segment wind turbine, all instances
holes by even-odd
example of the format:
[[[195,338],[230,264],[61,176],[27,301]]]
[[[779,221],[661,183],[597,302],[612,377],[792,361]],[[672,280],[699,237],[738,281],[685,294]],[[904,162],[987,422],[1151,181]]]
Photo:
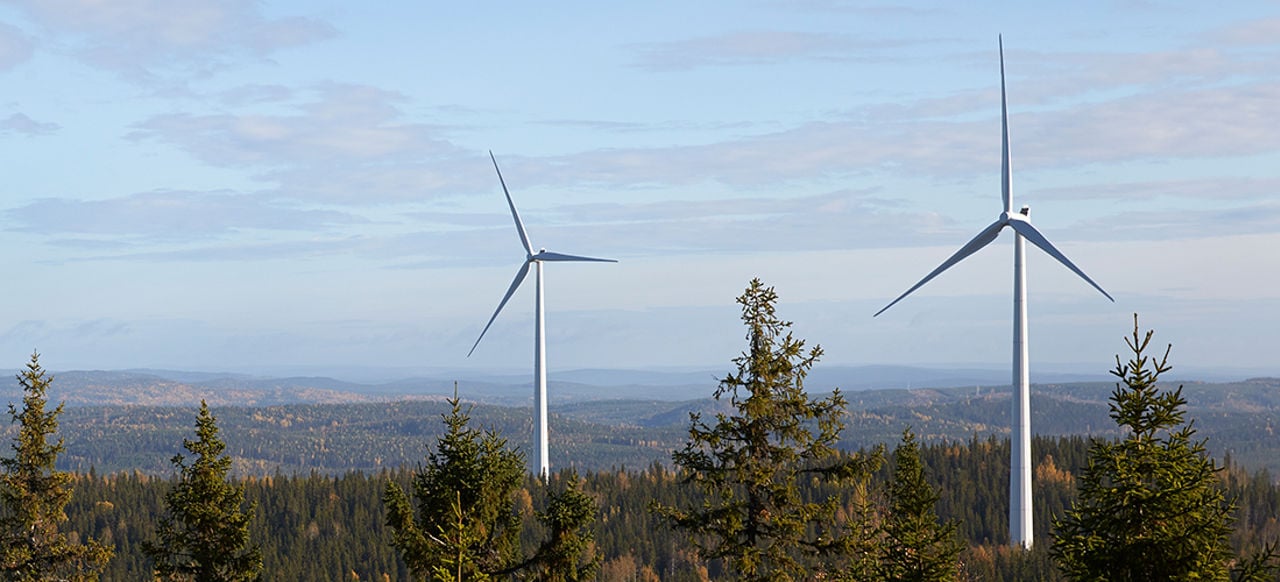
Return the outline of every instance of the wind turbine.
[[[490,155],[504,192],[522,244],[526,253],[526,259],[517,272],[509,288],[470,351],[468,357],[473,353],[496,318],[526,277],[532,264],[536,272],[536,282],[534,384],[536,433],[535,437],[536,459],[538,475],[545,478],[549,473],[547,409],[547,376],[546,372],[543,267],[544,262],[617,262],[616,260],[563,254],[540,249],[535,253],[502,176],[495,157],[490,150]]]
[[[1072,271],[1113,302],[1113,298],[1049,242],[1029,221],[1029,207],[1024,205],[1018,214],[1012,211],[1011,167],[1002,38],[1000,42],[1002,136],[1002,184],[1003,212],[996,220],[920,281],[875,314],[879,315],[944,271],[994,241],[1006,225],[1014,230],[1014,299],[1013,378],[1010,495],[1010,541],[1030,550],[1033,540],[1033,529],[1031,499],[1031,475],[1028,331],[1026,301],[1025,243],[1029,241]]]

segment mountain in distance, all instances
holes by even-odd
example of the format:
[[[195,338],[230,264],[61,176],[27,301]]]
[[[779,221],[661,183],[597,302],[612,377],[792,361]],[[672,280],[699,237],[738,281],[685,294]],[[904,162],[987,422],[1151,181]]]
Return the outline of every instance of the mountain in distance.
[[[70,406],[129,405],[191,407],[203,399],[213,406],[263,406],[287,404],[325,404],[381,402],[400,400],[442,400],[457,391],[464,400],[504,406],[526,406],[532,403],[531,374],[492,373],[455,371],[376,382],[360,382],[323,376],[270,377],[239,373],[144,369],[55,372],[51,397]],[[638,370],[582,369],[551,373],[549,390],[552,406],[595,401],[634,400],[677,402],[710,397],[728,370]],[[805,387],[817,394],[837,387],[847,393],[897,389],[952,388],[998,389],[1010,385],[1009,371],[993,367],[926,367],[875,365],[852,366],[818,365],[809,373]],[[1032,377],[1035,384],[1056,384],[1115,381],[1105,373],[1084,374],[1073,371],[1084,367],[1046,367]],[[20,400],[20,390],[16,381],[0,383],[0,402]]]
[[[420,462],[425,449],[444,429],[439,416],[448,410],[442,396],[386,401],[254,405],[245,397],[213,406],[229,449],[242,473],[372,471]],[[727,400],[711,400],[709,390],[681,401],[642,399],[559,400],[551,402],[553,458],[586,470],[625,466],[634,468],[669,462],[671,451],[686,442],[691,412],[710,418],[729,409]],[[1009,429],[1010,385],[983,387],[889,389],[849,392],[842,448],[853,449],[895,442],[909,425],[923,442],[954,441],[1007,436]],[[186,402],[171,406],[89,405],[66,408],[60,428],[68,446],[63,467],[84,471],[92,467],[109,472],[136,469],[161,475],[172,469],[168,462],[190,432],[195,408]],[[1184,383],[1188,414],[1211,453],[1220,458],[1228,453],[1243,466],[1280,472],[1280,379],[1272,378],[1229,383]],[[1039,435],[1089,435],[1102,438],[1119,437],[1118,428],[1108,414],[1108,400],[1115,383],[1089,382],[1032,385],[1032,426]],[[511,405],[476,403],[471,413],[477,425],[500,432],[513,446],[528,451],[532,434],[530,403]],[[0,441],[12,438],[17,428],[0,424]]]
[[[68,467],[165,472],[172,455],[190,430],[194,407],[203,399],[216,409],[243,472],[268,475],[273,470],[340,472],[348,470],[372,470],[419,461],[425,444],[438,434],[444,399],[454,393],[454,379],[428,376],[366,384],[321,376],[269,377],[241,374],[152,370],[55,372],[49,399],[69,405],[62,425],[71,451]],[[721,372],[690,370],[577,370],[552,374],[550,409],[553,418],[553,454],[572,459],[578,467],[642,466],[669,460],[671,451],[685,441],[691,411],[709,417],[726,410],[727,402],[711,400]],[[829,366],[814,368],[805,385],[815,396],[841,386],[849,405],[844,446],[855,448],[895,442],[909,425],[923,441],[958,440],[1008,434],[1010,383],[1005,370],[978,368],[924,368],[889,366]],[[1261,378],[1221,383],[1170,381],[1166,387],[1184,384],[1189,413],[1214,454],[1228,453],[1247,466],[1280,470],[1280,378]],[[1039,374],[1032,388],[1033,428],[1041,435],[1087,434],[1107,438],[1116,436],[1107,401],[1115,385],[1113,378],[1060,371]],[[475,405],[476,420],[483,426],[500,428],[515,446],[526,446],[531,433],[532,380],[527,374],[458,375],[458,395]],[[22,396],[16,380],[0,384],[0,403],[19,403]],[[10,438],[15,427],[0,424],[0,437]]]

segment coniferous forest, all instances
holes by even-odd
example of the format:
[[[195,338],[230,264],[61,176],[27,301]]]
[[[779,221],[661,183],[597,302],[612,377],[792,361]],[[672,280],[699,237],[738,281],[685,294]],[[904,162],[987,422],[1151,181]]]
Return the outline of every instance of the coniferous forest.
[[[413,467],[372,473],[277,475],[244,479],[246,501],[258,504],[251,537],[263,546],[265,580],[408,580],[410,575],[391,548],[382,496],[388,479],[408,486]],[[1083,437],[1034,439],[1036,546],[1027,553],[1007,548],[1008,440],[985,439],[962,442],[922,444],[919,452],[929,480],[939,489],[938,514],[941,519],[955,519],[968,548],[959,557],[968,579],[997,581],[1062,580],[1048,555],[1050,518],[1061,513],[1075,497],[1077,478],[1088,454],[1089,440]],[[600,509],[594,535],[602,558],[600,580],[700,580],[698,565],[680,536],[649,511],[651,503],[679,504],[685,494],[670,468],[655,466],[640,470],[601,471],[582,474],[586,490],[596,499]],[[91,537],[115,545],[115,555],[103,572],[103,580],[146,579],[149,569],[140,542],[152,538],[170,480],[137,473],[76,474],[66,529],[81,538]],[[1248,550],[1280,537],[1280,491],[1271,474],[1230,466],[1220,474],[1228,496],[1238,500],[1237,519],[1231,538],[1233,547]],[[531,514],[543,487],[530,477],[518,493],[520,510]],[[887,464],[875,475],[877,484],[886,482],[890,468]]]
[[[749,345],[713,394],[719,406],[688,413],[688,440],[663,463],[595,470],[566,469],[543,478],[526,473],[524,454],[456,395],[438,418],[445,430],[432,442],[420,442],[417,464],[358,471],[233,472],[235,451],[226,446],[215,415],[203,402],[183,433],[168,435],[183,447],[168,470],[65,471],[55,461],[69,449],[58,434],[63,407],[47,401],[50,383],[35,354],[19,379],[25,399],[8,410],[17,430],[0,475],[0,578],[19,580],[205,580],[661,580],[1105,580],[1125,564],[1125,580],[1199,579],[1252,581],[1277,579],[1280,491],[1271,473],[1210,456],[1179,388],[1161,387],[1156,380],[1172,366],[1135,322],[1126,362],[1118,357],[1109,415],[1121,429],[1116,436],[1037,437],[1033,441],[1035,543],[1030,551],[1008,545],[1009,440],[994,436],[918,441],[911,427],[901,427],[901,441],[856,448],[839,446],[850,406],[839,391],[812,396],[802,386],[806,373],[823,352],[790,335],[790,323],[775,317],[773,290],[755,280],[740,299]]]

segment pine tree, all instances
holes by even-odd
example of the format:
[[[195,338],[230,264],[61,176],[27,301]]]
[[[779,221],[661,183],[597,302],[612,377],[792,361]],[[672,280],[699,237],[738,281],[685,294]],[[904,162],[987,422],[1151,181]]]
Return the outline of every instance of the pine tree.
[[[94,581],[113,553],[112,548],[92,540],[85,544],[73,543],[58,527],[68,519],[64,511],[73,494],[70,473],[54,469],[57,459],[64,449],[62,438],[49,442],[58,430],[58,417],[64,408],[62,404],[46,413],[47,392],[53,380],[39,365],[39,353],[33,353],[30,361],[17,377],[24,394],[21,412],[11,403],[9,409],[11,421],[19,424],[18,434],[11,446],[14,453],[13,458],[0,458],[0,562],[0,579],[20,581],[66,580]]]
[[[789,331],[791,323],[775,316],[776,293],[755,278],[739,299],[750,348],[734,360],[738,370],[722,379],[713,395],[718,400],[728,400],[732,414],[719,413],[712,424],[693,412],[686,447],[673,453],[673,461],[681,470],[683,483],[698,490],[704,497],[699,504],[684,507],[654,506],[672,526],[687,533],[704,560],[724,559],[728,571],[744,580],[790,580],[806,578],[821,571],[837,572],[866,549],[859,524],[838,525],[834,519],[838,504],[834,496],[811,502],[803,497],[799,484],[864,484],[881,459],[880,451],[864,456],[842,457],[834,447],[842,430],[845,401],[838,390],[826,399],[810,399],[802,382],[822,353],[820,346],[805,351],[803,341],[795,339]]]
[[[957,535],[955,523],[950,521],[940,524],[934,508],[940,496],[926,480],[915,436],[909,429],[904,432],[901,444],[893,451],[894,465],[892,481],[888,485],[888,510],[882,526],[884,536],[881,544],[880,579],[889,582],[939,582],[957,580],[959,566],[958,557],[963,547]]]
[[[446,433],[438,438],[436,449],[428,455],[428,462],[413,478],[413,504],[398,484],[388,481],[383,497],[388,513],[388,525],[393,531],[392,543],[416,579],[484,581],[521,565],[519,536],[523,520],[514,508],[514,495],[521,485],[526,470],[523,455],[507,448],[506,440],[494,432],[469,428],[470,418],[456,395],[448,401],[453,408],[444,418]]]
[[[250,542],[250,524],[255,512],[255,505],[244,506],[244,487],[227,481],[232,459],[223,455],[226,446],[219,438],[215,419],[203,399],[196,423],[196,440],[183,439],[183,445],[194,457],[186,460],[181,454],[173,456],[171,463],[179,470],[177,481],[165,495],[166,512],[157,525],[157,541],[143,543],[144,551],[153,564],[155,576],[167,580],[189,580],[197,582],[224,582],[258,580],[262,566],[261,550]]]
[[[1219,477],[1219,468],[1207,454],[1203,440],[1195,440],[1194,424],[1186,421],[1182,388],[1165,392],[1156,385],[1160,375],[1172,369],[1167,361],[1171,345],[1158,360],[1146,355],[1153,331],[1141,336],[1135,314],[1133,335],[1125,340],[1133,356],[1124,364],[1117,355],[1113,374],[1121,379],[1111,396],[1110,415],[1125,433],[1118,441],[1095,440],[1090,447],[1088,465],[1080,479],[1079,498],[1061,519],[1055,520],[1051,552],[1063,572],[1072,580],[1125,582],[1132,581],[1227,580],[1232,556],[1228,541],[1234,506],[1225,496]]]

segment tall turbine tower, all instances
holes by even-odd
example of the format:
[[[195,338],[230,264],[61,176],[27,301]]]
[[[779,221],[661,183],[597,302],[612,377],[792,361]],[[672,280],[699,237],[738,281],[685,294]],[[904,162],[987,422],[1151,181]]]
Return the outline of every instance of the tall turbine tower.
[[[994,241],[1005,226],[1011,227],[1015,233],[1014,243],[1013,388],[1011,442],[1010,509],[1010,542],[1030,549],[1033,541],[1031,494],[1030,410],[1026,296],[1025,242],[1029,241],[1072,271],[1112,301],[1112,297],[1052,245],[1029,221],[1029,207],[1023,206],[1018,214],[1012,211],[1011,169],[1002,40],[1001,36],[1000,43],[1002,129],[1002,185],[1003,211],[997,220],[987,227],[938,267],[874,315],[877,316],[944,271]]]
[[[526,253],[526,259],[518,271],[508,290],[468,354],[472,354],[498,315],[528,274],[531,264],[536,269],[535,345],[534,354],[535,426],[536,469],[538,475],[545,478],[549,473],[547,406],[547,381],[545,347],[545,332],[543,282],[543,262],[617,262],[617,260],[562,254],[540,249],[535,253],[502,176],[495,158],[490,150],[490,155],[502,186],[522,244]]]

